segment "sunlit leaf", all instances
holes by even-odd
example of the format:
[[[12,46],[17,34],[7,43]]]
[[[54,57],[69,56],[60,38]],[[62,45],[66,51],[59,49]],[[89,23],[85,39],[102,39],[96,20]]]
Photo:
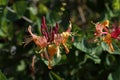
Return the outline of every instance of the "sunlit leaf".
[[[9,0],[0,0],[0,7],[2,5],[6,5],[8,1]]]
[[[4,74],[0,71],[0,80],[7,80],[7,79]]]
[[[17,67],[17,70],[20,71],[26,70],[25,69],[25,63],[22,59],[20,63]]]

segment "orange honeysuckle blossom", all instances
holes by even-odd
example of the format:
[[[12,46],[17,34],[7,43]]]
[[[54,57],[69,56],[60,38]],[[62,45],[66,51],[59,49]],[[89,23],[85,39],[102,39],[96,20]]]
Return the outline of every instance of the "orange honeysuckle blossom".
[[[106,20],[101,23],[97,22],[96,24],[94,23],[93,22],[91,23],[95,24],[95,30],[96,29],[94,34],[95,36],[93,40],[92,41],[94,40],[95,42],[97,39],[97,38],[102,36],[103,35],[108,33],[108,29],[106,28],[109,26],[109,22],[110,21]]]
[[[32,33],[31,28],[31,26],[28,27],[28,32],[29,32],[32,38],[32,39],[36,45],[42,49],[46,47],[48,44],[46,39],[45,36],[38,36]]]
[[[72,26],[71,21],[68,28],[65,32],[63,32],[60,34],[55,34],[54,44],[55,42],[56,46],[60,46],[60,44],[62,44],[66,51],[66,55],[67,54],[69,53],[69,49],[67,48],[66,43],[70,35],[71,35],[70,32],[72,28]]]
[[[97,37],[99,37],[103,34],[107,34],[108,30],[109,29],[105,28],[109,26],[109,22],[110,21],[106,20],[102,23],[99,23],[99,22],[95,24],[96,30],[97,31],[93,34]],[[105,32],[103,32],[104,29]]]
[[[65,32],[59,33],[58,34],[58,30],[59,26],[57,22],[56,25],[56,26],[52,28],[51,26],[50,28],[50,32],[46,24],[45,17],[42,18],[41,31],[42,35],[40,36],[38,36],[32,33],[31,28],[31,26],[28,27],[28,32],[30,33],[31,37],[30,39],[29,37],[29,39],[25,41],[25,45],[26,45],[30,42],[33,41],[40,49],[41,51],[42,49],[41,56],[41,57],[47,59],[48,61],[48,68],[50,69],[52,68],[51,63],[53,58],[56,53],[59,58],[60,53],[59,49],[62,44],[65,49],[67,54],[68,52],[69,54],[69,49],[67,48],[66,43],[70,35],[71,35],[70,32],[72,28],[71,21],[69,26],[68,28]]]

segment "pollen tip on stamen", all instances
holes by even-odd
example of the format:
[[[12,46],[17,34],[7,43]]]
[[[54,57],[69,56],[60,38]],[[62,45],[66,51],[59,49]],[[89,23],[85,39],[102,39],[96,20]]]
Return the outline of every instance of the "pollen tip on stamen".
[[[97,24],[92,21],[91,22],[91,23],[95,25]]]

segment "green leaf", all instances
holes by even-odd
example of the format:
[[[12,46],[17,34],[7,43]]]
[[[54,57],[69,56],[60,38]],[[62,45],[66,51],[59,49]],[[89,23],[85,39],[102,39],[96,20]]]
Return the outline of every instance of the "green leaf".
[[[51,61],[51,66],[54,66],[58,64],[61,60],[61,55],[58,57],[55,55]],[[49,64],[48,60],[42,59],[47,66]]]
[[[25,10],[26,12],[27,2],[22,0],[20,1],[16,1],[16,3],[14,3],[13,8],[18,15],[20,16],[24,15]]]
[[[18,16],[16,13],[13,13],[9,11],[7,11],[7,15],[6,16],[8,20],[13,21],[15,21],[20,18]]]
[[[48,12],[49,12],[49,10],[44,4],[40,3],[38,7],[39,7],[38,11],[40,12],[38,13],[45,14]]]
[[[113,72],[109,74],[108,79],[109,80],[120,80],[120,66],[118,66],[118,68]]]
[[[110,73],[108,77],[108,80],[114,80],[111,73]]]
[[[8,1],[9,0],[0,0],[0,7],[2,5],[6,5]]]
[[[7,80],[7,79],[4,74],[0,71],[0,80]]]
[[[83,40],[80,42],[74,42],[73,45],[78,49],[84,52],[88,55],[88,57],[94,61],[96,62],[94,63],[100,63],[101,60],[100,59],[98,56],[102,51],[102,48],[99,46],[97,46],[93,44],[88,43],[85,39],[81,39]]]
[[[0,28],[0,37],[6,37],[6,35]]]
[[[112,44],[114,49],[114,52],[111,52],[108,45],[106,43],[102,42],[101,41],[101,45],[104,51],[106,51],[112,54],[119,54],[120,56],[120,50],[118,46],[114,43]]]
[[[118,46],[118,44],[117,46],[114,42],[113,45],[115,52],[114,50],[113,54],[117,54],[120,55],[120,48]]]
[[[17,70],[20,71],[24,71],[26,66],[25,67],[25,62],[22,60],[21,60],[19,65],[17,66]]]
[[[2,14],[3,13],[6,6],[8,2],[8,0],[0,0],[0,17],[2,17],[1,13]]]
[[[52,71],[51,72],[50,70],[49,75],[51,79],[52,80],[62,80],[62,78],[58,75]]]

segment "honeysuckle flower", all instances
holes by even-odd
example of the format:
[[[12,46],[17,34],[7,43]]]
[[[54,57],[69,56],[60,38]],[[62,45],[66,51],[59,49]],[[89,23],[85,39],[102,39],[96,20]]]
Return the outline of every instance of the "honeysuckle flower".
[[[106,20],[101,23],[103,26],[105,31],[108,32],[108,29],[105,27],[109,27],[109,20]]]
[[[72,28],[72,26],[71,21],[68,28],[65,32],[63,32],[60,34],[55,34],[54,43],[57,45],[55,46],[60,46],[61,43],[65,49],[67,54],[69,53],[69,49],[67,48],[66,43],[70,35],[71,35],[70,32]]]
[[[111,35],[112,34],[108,33],[103,37],[103,41],[108,44],[110,51],[113,52],[114,50],[112,43],[112,40]]]
[[[95,24],[96,30],[94,34],[96,37],[100,37],[101,35],[106,34],[108,33],[108,29],[106,27],[110,26],[109,25],[109,21],[107,20],[106,19],[103,23],[99,23],[99,22]],[[104,33],[103,31],[104,29]]]
[[[109,22],[110,21],[106,20],[101,23],[97,22],[96,25],[95,23],[91,22],[94,24],[95,24],[95,27],[96,29],[94,34],[95,36],[93,40],[96,41],[97,38],[102,36],[103,35],[108,33],[108,29],[106,28],[109,26]]]
[[[120,36],[119,38],[120,32],[120,27],[118,26],[116,26],[118,25],[114,23],[112,26],[113,26],[112,32],[111,33],[111,37],[115,39],[120,40]]]
[[[32,41],[39,47],[40,51],[40,53],[41,57],[46,59],[47,61],[48,59],[48,68],[51,69],[52,67],[51,62],[52,64],[52,60],[55,54],[57,54],[57,57],[61,56],[60,55],[60,49],[59,49],[61,46],[62,44],[65,49],[67,54],[68,52],[69,54],[69,49],[67,48],[66,43],[69,37],[70,35],[71,37],[71,32],[70,34],[72,27],[70,22],[70,24],[68,28],[65,32],[59,33],[58,34],[58,30],[59,26],[57,22],[54,28],[50,27],[49,30],[46,24],[45,17],[43,17],[42,20],[41,27],[41,31],[42,35],[38,36],[32,33],[31,26],[28,27],[28,32],[29,32],[31,36],[26,42],[25,40],[25,45],[26,45]],[[33,66],[34,61],[32,64]]]
[[[48,45],[47,40],[45,37],[46,36],[38,36],[32,33],[31,28],[31,26],[28,27],[28,32],[29,32],[32,38],[32,39],[36,45],[42,49],[46,47]]]

